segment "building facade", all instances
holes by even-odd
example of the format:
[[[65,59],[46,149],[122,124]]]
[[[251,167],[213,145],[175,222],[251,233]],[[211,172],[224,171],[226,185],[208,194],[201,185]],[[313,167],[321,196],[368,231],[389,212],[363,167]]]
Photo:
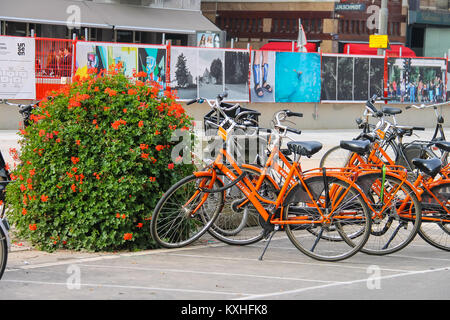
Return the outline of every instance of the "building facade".
[[[408,45],[415,51],[417,55],[429,57],[442,57],[449,54],[450,44],[450,0],[409,0],[409,7],[408,36]]]
[[[63,0],[16,0],[0,2],[0,35],[23,36],[33,36],[51,38],[71,39],[75,36],[79,39],[94,41],[123,42],[134,43],[161,44],[169,40],[175,45],[194,45],[196,41],[196,32],[201,31],[221,32],[218,28],[201,14],[200,7],[200,0]]]
[[[349,0],[336,1],[288,0],[275,1],[261,0],[202,0],[202,13],[227,33],[228,43],[232,40],[234,45],[243,47],[249,42],[255,49],[272,40],[296,40],[298,36],[299,20],[303,27],[309,42],[316,42],[323,52],[342,52],[345,43],[369,43],[369,35],[377,32],[379,11],[381,4],[381,0],[365,0],[361,1]],[[389,18],[387,31],[391,43],[405,44],[406,40],[407,18],[407,1],[403,0],[388,0]]]

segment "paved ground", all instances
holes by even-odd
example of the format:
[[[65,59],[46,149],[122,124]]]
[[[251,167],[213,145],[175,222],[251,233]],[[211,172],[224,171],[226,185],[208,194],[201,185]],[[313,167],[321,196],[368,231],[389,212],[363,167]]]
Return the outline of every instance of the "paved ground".
[[[249,246],[237,247],[210,241],[181,249],[147,251],[134,253],[101,254],[61,252],[50,254],[29,250],[12,252],[7,269],[0,283],[0,299],[136,299],[191,300],[297,300],[312,299],[316,300],[355,299],[369,300],[424,299],[446,300],[450,298],[448,284],[450,280],[450,257],[448,253],[431,247],[419,238],[402,251],[386,256],[372,256],[360,253],[342,262],[327,263],[319,262],[305,256],[294,248],[284,234],[280,233],[272,242],[262,261],[257,260],[263,249],[264,242]]]
[[[132,253],[91,253],[60,251],[51,254],[34,250],[23,243],[16,241],[10,253],[7,269],[0,283],[0,299],[28,300],[39,299],[138,299],[165,300],[209,300],[213,301],[232,300],[298,300],[361,299],[365,300],[382,299],[427,299],[450,300],[450,290],[448,286],[450,279],[450,257],[448,253],[434,248],[417,238],[404,250],[388,256],[371,256],[360,253],[345,261],[334,263],[319,262],[300,254],[283,234],[279,233],[270,246],[263,261],[258,260],[264,243],[241,247],[229,246],[205,237],[198,245],[175,250],[157,250]],[[299,138],[303,140],[317,140],[324,144],[323,150],[311,159],[308,166],[314,167],[322,154],[341,139],[350,139],[356,136],[357,130],[304,132]],[[18,146],[15,132],[7,131],[0,134],[1,151],[6,154],[9,148]],[[422,137],[426,138],[432,134],[432,129],[428,129]]]

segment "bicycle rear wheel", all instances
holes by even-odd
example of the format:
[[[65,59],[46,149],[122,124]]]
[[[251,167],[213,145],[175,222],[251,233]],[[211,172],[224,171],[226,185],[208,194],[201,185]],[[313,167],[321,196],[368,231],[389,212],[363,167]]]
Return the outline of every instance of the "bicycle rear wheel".
[[[421,223],[422,212],[420,203],[414,191],[408,185],[397,178],[386,174],[384,181],[384,186],[382,189],[383,178],[381,173],[375,173],[362,176],[358,181],[358,183],[364,191],[371,202],[370,204],[375,210],[380,211],[390,198],[390,205],[382,212],[374,213],[372,224],[371,235],[361,251],[368,254],[379,255],[384,255],[399,251],[407,246],[415,237],[420,227]]]
[[[433,196],[427,192],[422,195],[422,223],[418,232],[420,237],[426,241],[426,242],[435,247],[446,251],[450,251],[450,216]],[[450,183],[444,183],[446,184],[439,185],[431,189],[431,191],[448,210],[450,210]]]
[[[284,225],[287,236],[296,248],[308,256],[321,261],[338,261],[346,259],[354,255],[363,247],[369,237],[371,224],[371,214],[359,191],[348,183],[335,177],[328,177],[325,184],[323,177],[314,177],[304,180],[314,199],[310,199],[300,187],[297,191],[298,195],[295,202],[283,207],[283,220],[289,222]],[[322,211],[331,213],[328,221],[321,222],[322,216],[315,206],[315,202],[319,205]]]
[[[322,157],[320,161],[319,167],[322,168],[324,167],[329,168],[337,168],[346,167],[349,161],[352,154],[352,152],[342,148],[339,146],[334,146],[325,153]]]
[[[181,180],[175,184],[165,193],[156,206],[152,217],[150,229],[153,239],[160,245],[166,248],[176,248],[183,247],[192,243],[201,237],[213,223],[222,209],[223,203],[223,192],[211,193],[204,192],[199,188],[217,188],[221,186],[216,179],[211,186],[211,177],[198,177],[191,175]]]

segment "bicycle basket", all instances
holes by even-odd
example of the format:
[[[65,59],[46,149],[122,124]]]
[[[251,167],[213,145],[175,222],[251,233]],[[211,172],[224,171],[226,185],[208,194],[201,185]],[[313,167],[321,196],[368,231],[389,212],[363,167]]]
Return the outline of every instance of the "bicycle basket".
[[[257,126],[259,120],[258,111],[241,107],[240,105],[234,109],[229,111],[223,111],[227,116],[233,119],[239,124],[244,124],[244,122],[250,120],[253,126]],[[219,125],[224,119],[223,115],[213,110],[204,116],[204,129],[206,135],[215,135],[217,131]],[[228,108],[229,108],[235,105],[225,103],[221,103],[222,106]]]

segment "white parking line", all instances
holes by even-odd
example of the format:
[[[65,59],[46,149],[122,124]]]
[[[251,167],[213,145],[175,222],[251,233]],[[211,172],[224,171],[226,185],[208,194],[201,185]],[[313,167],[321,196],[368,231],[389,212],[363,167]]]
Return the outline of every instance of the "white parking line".
[[[79,283],[80,286],[88,287],[107,288],[130,289],[136,289],[150,291],[168,291],[172,292],[195,293],[208,294],[227,295],[231,295],[246,296],[252,294],[246,293],[226,292],[220,291],[198,290],[193,289],[171,288],[151,287],[137,286],[117,285],[98,283]],[[66,286],[67,288],[67,283],[63,282],[55,282],[35,281],[25,280],[5,279],[1,279],[2,283],[4,282],[17,283],[34,284],[39,285],[47,285]]]
[[[110,255],[97,256],[93,257],[79,258],[68,259],[63,261],[48,262],[28,265],[11,267],[10,269],[6,268],[5,272],[9,272],[14,271],[31,269],[63,265],[72,264],[76,264],[86,262],[99,261],[112,259],[116,259],[124,257],[129,257],[150,255],[154,255],[163,254],[169,252],[174,252],[196,250],[194,249],[213,247],[225,246],[228,244],[211,244],[213,245],[201,246],[193,246],[175,249],[158,249],[148,250],[137,252],[125,253]]]
[[[294,294],[303,292],[307,291],[339,286],[356,284],[357,283],[367,282],[369,280],[366,278],[362,279],[344,282],[338,283],[327,284],[305,288],[290,290],[282,292],[276,292],[264,294],[260,294],[236,299],[239,300],[248,300],[259,299],[277,296],[280,296],[288,294]],[[395,278],[414,275],[445,271],[448,271],[450,267],[443,267],[438,269],[417,271],[381,277],[371,278],[372,281],[378,280],[382,280]]]
[[[186,273],[210,275],[225,276],[237,277],[254,278],[271,279],[276,280],[299,281],[311,282],[328,283],[335,283],[339,281],[333,281],[317,280],[300,278],[290,277],[271,276],[250,274],[237,273],[233,273],[206,271],[199,271],[178,269],[156,268],[131,267],[104,265],[78,264],[78,266],[82,266],[95,268],[118,269],[134,270],[145,271],[173,272],[174,273]]]
[[[356,266],[343,263],[335,262],[326,263],[316,262],[300,262],[296,261],[276,260],[264,259],[263,262],[279,264],[286,264],[305,265],[314,266],[333,267],[341,269],[344,268],[353,269],[357,269],[366,271],[368,266],[366,265],[360,266]],[[171,253],[167,253],[167,255],[180,256],[190,257],[194,258],[211,259],[233,260],[236,261],[252,261],[261,262],[256,258],[250,258],[228,257],[219,256],[201,255],[187,254]],[[380,267],[380,271],[403,272],[415,272],[408,270],[400,269],[384,268]]]

